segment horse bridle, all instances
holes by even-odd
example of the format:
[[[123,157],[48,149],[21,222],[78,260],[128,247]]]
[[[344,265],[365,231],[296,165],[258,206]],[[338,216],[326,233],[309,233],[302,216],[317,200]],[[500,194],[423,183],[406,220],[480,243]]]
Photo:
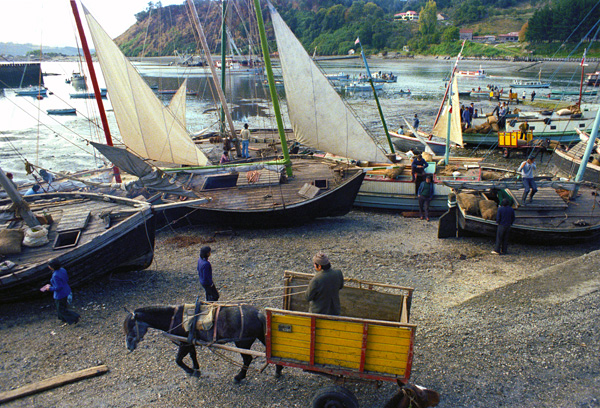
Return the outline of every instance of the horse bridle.
[[[415,392],[412,390],[406,388],[402,388],[401,390],[404,395],[410,400],[410,404],[409,404],[408,408],[413,408],[413,402],[416,408],[421,408],[420,404],[418,404],[414,397],[414,396],[409,395],[412,394],[415,395]],[[410,390],[410,394],[409,393]]]
[[[137,321],[135,312],[131,312],[132,317],[135,323],[136,341],[137,342],[139,342],[139,337],[140,339],[139,332],[139,326],[138,321]]]

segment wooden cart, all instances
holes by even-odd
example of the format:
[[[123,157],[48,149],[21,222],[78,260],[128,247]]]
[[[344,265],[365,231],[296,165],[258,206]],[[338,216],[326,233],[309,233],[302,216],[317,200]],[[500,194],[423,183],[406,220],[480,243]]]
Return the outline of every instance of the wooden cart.
[[[304,291],[313,275],[286,271],[284,276],[285,290],[283,309],[266,308],[267,322],[267,344],[266,357],[268,363],[299,368],[332,377],[339,383],[351,380],[380,381],[393,381],[401,385],[407,382],[410,376],[416,326],[409,323],[410,311],[413,289],[404,287],[350,279],[345,279],[344,289],[340,291],[341,317],[307,313],[308,305],[303,294],[293,295]],[[359,407],[356,398],[348,389],[339,386],[321,389],[313,399],[313,407]]]
[[[498,132],[498,147],[502,149],[503,158],[509,158],[511,151],[519,150],[524,152],[527,156],[535,150],[541,148],[541,146],[534,143],[532,131],[528,131],[525,135],[521,135],[521,131],[514,131],[510,132]]]

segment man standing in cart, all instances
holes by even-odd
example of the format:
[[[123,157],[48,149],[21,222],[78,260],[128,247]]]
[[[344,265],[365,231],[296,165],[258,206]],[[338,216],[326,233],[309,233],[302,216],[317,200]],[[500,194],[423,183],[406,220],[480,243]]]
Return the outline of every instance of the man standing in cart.
[[[343,287],[344,281],[342,272],[339,270],[331,269],[331,265],[327,256],[319,251],[313,258],[313,262],[316,273],[309,283],[308,289],[306,293],[306,298],[309,303],[309,313],[325,314],[330,315],[341,315],[341,310],[339,292]]]

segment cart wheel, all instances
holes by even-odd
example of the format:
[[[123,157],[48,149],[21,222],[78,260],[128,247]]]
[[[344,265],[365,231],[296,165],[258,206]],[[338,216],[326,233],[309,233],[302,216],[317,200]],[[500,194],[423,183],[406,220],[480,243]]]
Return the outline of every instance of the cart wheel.
[[[320,389],[313,398],[312,403],[312,408],[359,408],[359,404],[358,401],[352,392],[345,388],[340,386],[329,386]]]
[[[504,158],[508,159],[510,156],[510,150],[508,148],[504,148],[502,154]]]

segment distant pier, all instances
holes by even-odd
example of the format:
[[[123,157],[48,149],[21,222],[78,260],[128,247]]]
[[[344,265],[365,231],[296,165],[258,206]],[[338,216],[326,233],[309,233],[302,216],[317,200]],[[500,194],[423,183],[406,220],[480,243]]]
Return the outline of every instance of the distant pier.
[[[43,78],[41,74],[41,64],[38,62],[33,62],[31,63],[0,63],[0,88],[19,88],[26,87],[30,85],[43,85]]]

